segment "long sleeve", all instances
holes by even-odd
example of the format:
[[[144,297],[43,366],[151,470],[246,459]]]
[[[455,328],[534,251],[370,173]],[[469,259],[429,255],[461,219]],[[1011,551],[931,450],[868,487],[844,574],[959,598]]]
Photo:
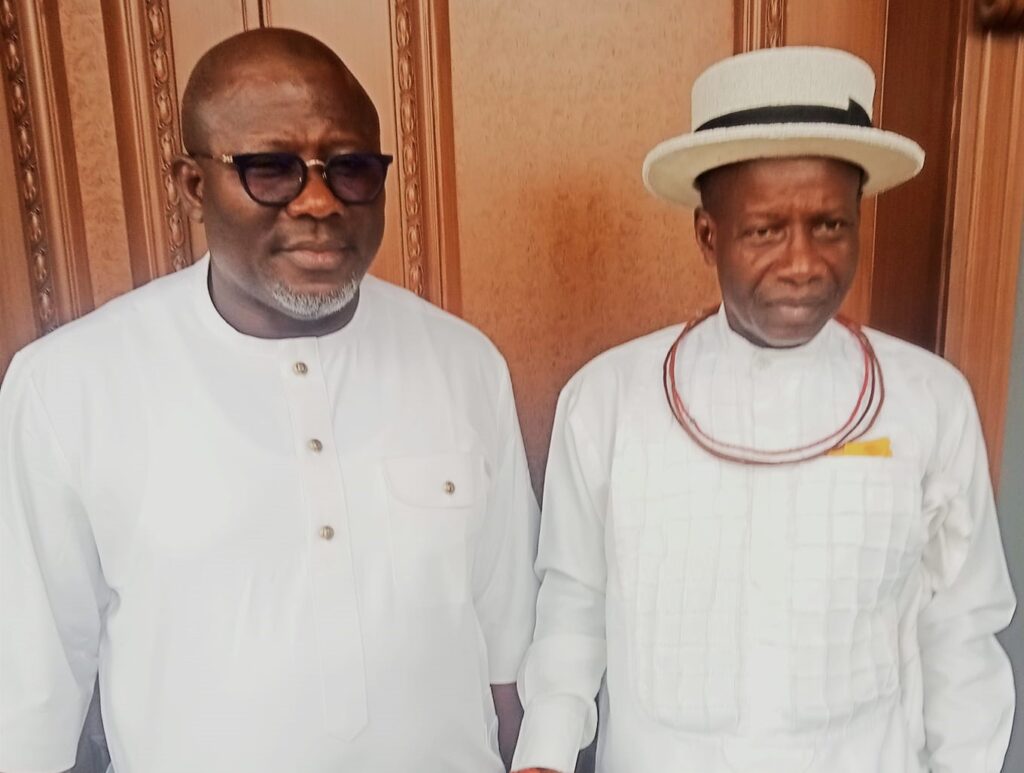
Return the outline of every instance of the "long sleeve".
[[[924,685],[924,714],[928,759],[931,773],[996,773],[1000,771],[1008,743],[1014,709],[1014,687],[1009,661],[993,635],[1010,623],[1015,604],[1000,537],[979,420],[966,382],[943,437],[939,438],[937,465],[925,480],[925,512],[930,524],[930,539],[925,554],[925,566],[932,592],[919,617],[919,637]]]
[[[0,390],[0,770],[39,773],[71,769],[96,677],[101,614],[108,592],[102,578],[94,541],[68,465],[46,411],[27,371],[16,357]]]
[[[532,566],[535,555],[539,514],[530,478],[508,372],[504,370],[498,407],[496,439],[500,445],[493,470],[487,504],[487,522],[477,548],[473,571],[474,603],[487,646],[490,684],[508,684],[514,682],[529,643],[534,624],[537,582]]]
[[[605,587],[607,570],[604,549],[605,502],[607,494],[607,474],[596,447],[585,434],[583,422],[574,420],[575,391],[571,382],[559,400],[546,476],[545,497],[537,565],[542,582],[538,600],[536,632],[519,683],[525,714],[512,770],[533,767],[548,768],[565,773],[572,772],[580,748],[590,743],[596,731],[597,718],[594,700],[606,667],[605,622]]]

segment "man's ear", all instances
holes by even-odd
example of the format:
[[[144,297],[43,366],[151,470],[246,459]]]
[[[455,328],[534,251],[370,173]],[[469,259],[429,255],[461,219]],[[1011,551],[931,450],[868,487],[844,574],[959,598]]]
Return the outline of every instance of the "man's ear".
[[[187,216],[194,222],[199,223],[203,222],[203,199],[204,185],[203,172],[196,161],[191,157],[179,154],[173,160],[171,166],[172,175],[176,186],[182,198]]]
[[[711,266],[715,266],[717,256],[716,247],[717,225],[709,212],[701,206],[694,210],[694,230],[696,241],[706,263]]]

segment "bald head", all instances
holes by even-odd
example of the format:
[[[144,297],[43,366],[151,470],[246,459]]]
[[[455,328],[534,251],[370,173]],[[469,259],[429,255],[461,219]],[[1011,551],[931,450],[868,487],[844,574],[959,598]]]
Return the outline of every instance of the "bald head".
[[[379,120],[375,107],[363,88],[338,56],[322,42],[302,32],[278,28],[264,28],[239,33],[219,43],[204,54],[193,69],[184,92],[181,107],[181,120],[183,141],[186,149],[197,152],[209,152],[210,128],[215,122],[218,111],[231,108],[231,98],[242,86],[265,80],[268,85],[293,81],[316,81],[332,91],[331,98],[346,104],[353,124],[375,135],[379,135]]]

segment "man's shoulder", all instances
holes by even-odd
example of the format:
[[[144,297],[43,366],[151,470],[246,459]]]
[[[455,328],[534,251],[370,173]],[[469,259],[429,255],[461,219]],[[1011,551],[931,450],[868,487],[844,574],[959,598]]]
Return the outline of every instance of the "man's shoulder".
[[[398,329],[409,335],[425,335],[452,352],[473,356],[502,358],[496,347],[486,334],[468,322],[438,307],[409,290],[368,274],[363,280],[361,291],[375,308],[375,313],[386,315]]]
[[[955,365],[934,352],[891,335],[872,329],[865,329],[882,367],[887,395],[908,400],[919,406],[930,406],[945,418],[948,411],[958,410],[974,404],[973,390],[966,378]]]
[[[956,386],[966,383],[965,378],[955,365],[937,354],[920,346],[897,337],[872,328],[864,329],[888,377],[889,375],[912,380],[925,379],[932,382],[937,381]]]
[[[662,372],[665,356],[681,329],[681,325],[674,325],[624,342],[602,352],[583,365],[568,381],[562,391],[564,402],[579,406],[597,406],[599,413],[614,414],[622,405],[648,401],[652,393],[662,390]]]
[[[625,341],[598,354],[579,369],[573,377],[573,382],[597,382],[613,379],[628,378],[640,372],[647,372],[653,368],[660,373],[667,352],[679,334],[682,326],[677,324]]]
[[[177,315],[190,313],[185,304],[194,280],[193,272],[201,269],[197,265],[188,268],[154,280],[108,301],[96,309],[27,344],[17,355],[20,365],[31,370],[61,363],[63,368],[83,367],[91,363],[105,365],[110,356],[118,357],[128,339],[145,337],[147,330],[172,324]]]

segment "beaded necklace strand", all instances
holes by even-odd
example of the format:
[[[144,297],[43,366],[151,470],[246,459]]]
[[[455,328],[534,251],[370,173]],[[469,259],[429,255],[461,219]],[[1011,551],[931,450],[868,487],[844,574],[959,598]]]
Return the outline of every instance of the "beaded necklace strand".
[[[738,463],[756,465],[773,465],[797,463],[823,456],[836,449],[865,435],[875,423],[884,402],[884,383],[881,367],[870,341],[858,324],[841,316],[835,318],[857,341],[863,357],[863,377],[856,401],[845,422],[829,435],[804,445],[782,449],[760,449],[722,441],[715,438],[702,429],[687,407],[677,386],[676,364],[681,345],[688,334],[712,316],[718,309],[712,308],[685,324],[666,355],[663,368],[665,395],[675,419],[697,445],[717,458]]]

